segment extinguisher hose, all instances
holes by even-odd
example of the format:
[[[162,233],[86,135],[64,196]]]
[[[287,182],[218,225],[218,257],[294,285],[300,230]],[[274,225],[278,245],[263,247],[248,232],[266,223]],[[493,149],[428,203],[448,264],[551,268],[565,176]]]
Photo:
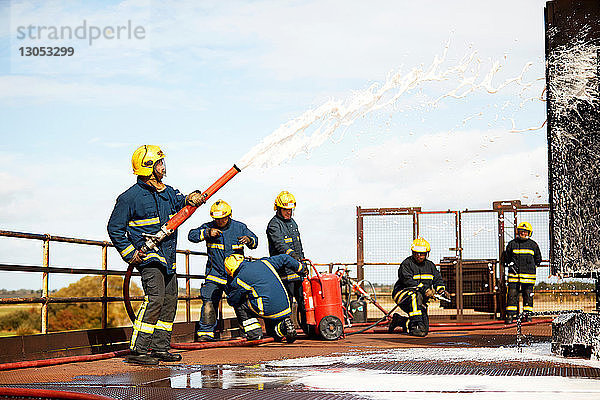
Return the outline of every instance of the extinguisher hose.
[[[399,306],[397,303],[388,313],[374,323],[366,327],[356,331],[352,331],[344,334],[347,336],[362,333],[369,330],[373,328],[385,320],[389,319],[388,318]]]

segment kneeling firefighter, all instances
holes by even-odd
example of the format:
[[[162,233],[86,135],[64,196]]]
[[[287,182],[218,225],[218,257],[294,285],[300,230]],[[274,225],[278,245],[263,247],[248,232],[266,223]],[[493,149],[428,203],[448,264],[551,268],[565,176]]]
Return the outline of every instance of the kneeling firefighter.
[[[291,312],[290,302],[285,288],[279,276],[279,271],[286,269],[292,269],[303,276],[306,272],[304,265],[286,254],[269,257],[254,261],[244,261],[244,257],[238,254],[234,254],[225,259],[225,267],[231,278],[228,290],[228,302],[235,310],[240,323],[248,340],[262,339],[262,329],[257,317],[264,319],[267,335],[274,337],[276,341],[281,341],[284,337],[289,344],[296,340],[296,330],[290,318]]]
[[[417,238],[411,244],[412,255],[406,258],[401,264],[398,271],[398,279],[393,289],[392,296],[401,309],[408,314],[408,318],[395,313],[389,326],[389,331],[393,332],[396,327],[401,327],[402,331],[408,331],[409,335],[424,337],[429,333],[429,320],[427,312],[427,301],[437,293],[449,298],[442,278],[434,263],[427,259],[430,249],[430,245],[424,238]]]
[[[215,340],[217,324],[217,312],[224,290],[227,295],[227,275],[224,264],[225,258],[232,254],[244,255],[244,246],[254,250],[258,245],[258,237],[243,223],[232,219],[232,208],[228,203],[222,200],[218,200],[210,207],[210,216],[214,219],[202,225],[198,228],[189,231],[188,238],[194,244],[205,240],[208,257],[205,275],[205,281],[202,285],[200,291],[203,304],[201,310],[200,320],[196,325],[196,341],[210,341]]]

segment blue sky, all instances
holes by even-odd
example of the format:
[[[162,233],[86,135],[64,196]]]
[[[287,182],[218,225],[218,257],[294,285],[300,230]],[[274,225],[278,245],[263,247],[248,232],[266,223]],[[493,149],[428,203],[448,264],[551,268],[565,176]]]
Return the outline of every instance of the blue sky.
[[[106,240],[105,226],[116,196],[135,181],[130,169],[131,152],[140,144],[160,144],[167,155],[168,183],[186,192],[207,187],[243,155],[284,123],[332,99],[346,100],[375,83],[383,83],[390,72],[429,66],[449,42],[444,69],[456,65],[460,58],[475,51],[480,71],[476,81],[480,82],[496,60],[502,65],[492,82],[494,86],[519,75],[528,61],[533,64],[523,76],[523,84],[511,84],[493,95],[480,88],[462,99],[445,98],[432,107],[427,104],[458,85],[457,78],[421,85],[399,97],[391,106],[365,116],[311,151],[269,168],[248,167],[216,195],[233,205],[234,217],[245,222],[261,237],[263,244],[250,255],[266,255],[264,229],[271,215],[273,198],[283,188],[297,195],[297,216],[308,256],[318,262],[355,260],[355,207],[386,207],[419,206],[428,209],[490,208],[492,200],[547,201],[546,145],[545,129],[513,133],[511,119],[518,130],[541,126],[545,119],[545,103],[538,99],[544,86],[544,0],[494,2],[488,1],[229,1],[85,1],[0,1],[0,137],[0,229]],[[17,39],[18,26],[80,26],[84,22],[102,28],[130,23],[145,28],[143,40],[83,40]],[[0,249],[6,262],[39,263],[38,251],[24,251],[31,245],[0,239]],[[20,57],[19,46],[72,46],[76,51],[73,57]],[[186,241],[187,231],[208,219],[207,206],[182,227],[179,248],[197,248]],[[74,264],[70,257],[55,256],[56,265]],[[98,258],[94,254],[80,257],[92,266]],[[13,285],[29,284],[19,277]],[[314,127],[303,133],[310,138]]]

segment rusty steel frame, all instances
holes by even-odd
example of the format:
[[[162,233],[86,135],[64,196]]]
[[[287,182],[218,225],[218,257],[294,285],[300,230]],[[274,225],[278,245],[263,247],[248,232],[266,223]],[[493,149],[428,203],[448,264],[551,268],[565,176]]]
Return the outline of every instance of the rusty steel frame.
[[[42,266],[7,264],[0,264],[0,271],[23,272],[35,272],[42,273],[42,297],[18,298],[0,298],[0,304],[24,304],[41,303],[41,333],[48,334],[48,303],[78,303],[101,302],[101,328],[106,330],[108,317],[108,302],[114,302],[123,301],[123,297],[108,296],[107,276],[124,276],[126,271],[108,270],[108,248],[113,246],[111,242],[50,235],[0,230],[0,237],[17,238],[42,241]],[[102,296],[95,297],[61,298],[49,297],[49,277],[50,273],[92,275],[101,275]],[[95,246],[101,247],[101,269],[87,268],[50,267],[50,242],[55,242]],[[186,274],[177,274],[178,278],[185,279],[186,287],[186,296],[177,299],[186,301],[186,321],[191,322],[191,300],[198,300],[201,296],[191,296],[190,279],[204,279],[204,275],[194,275],[189,273],[189,255],[202,256],[207,256],[208,253],[188,250],[177,250],[177,254],[184,254],[186,259],[185,266]],[[142,301],[144,296],[133,296],[132,300]],[[134,272],[132,276],[140,276],[139,272]]]
[[[492,209],[474,210],[466,209],[462,211],[445,210],[441,211],[422,211],[421,207],[383,208],[363,208],[358,205],[356,209],[357,229],[357,279],[364,280],[364,267],[370,265],[398,265],[398,263],[366,263],[364,259],[364,240],[363,217],[378,215],[413,215],[413,240],[419,236],[419,214],[442,214],[455,213],[455,231],[456,244],[455,248],[448,249],[456,252],[457,261],[456,276],[456,318],[459,322],[464,319],[464,307],[463,296],[480,294],[493,295],[494,311],[494,318],[499,314],[502,319],[505,315],[506,297],[506,286],[504,269],[502,265],[502,255],[505,248],[505,212],[514,213],[513,229],[516,236],[517,217],[519,212],[549,212],[550,208],[549,204],[534,204],[528,205],[522,204],[520,200],[512,200],[508,201],[493,201]],[[463,259],[462,236],[462,214],[471,213],[484,213],[482,212],[496,213],[498,224],[498,246],[499,252],[493,276],[494,285],[490,290],[494,292],[474,293],[463,293]],[[324,264],[330,265],[330,272],[333,265],[345,265],[343,264]],[[550,260],[543,260],[544,263]]]

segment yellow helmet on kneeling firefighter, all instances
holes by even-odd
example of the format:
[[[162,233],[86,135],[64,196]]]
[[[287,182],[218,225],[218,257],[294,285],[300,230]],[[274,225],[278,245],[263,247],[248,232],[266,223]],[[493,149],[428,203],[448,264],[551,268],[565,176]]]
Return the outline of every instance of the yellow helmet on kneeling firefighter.
[[[158,161],[165,158],[165,155],[159,146],[155,145],[142,145],[135,150],[132,156],[132,162],[133,174],[141,176],[148,176],[152,175],[154,166]]]
[[[228,275],[233,276],[235,272],[239,267],[244,260],[244,256],[243,256],[239,254],[234,254],[225,258],[225,259],[224,263],[226,271]]]
[[[420,237],[419,237],[412,242],[411,247],[411,251],[419,253],[429,253],[431,249],[430,244],[424,239]]]
[[[219,199],[211,206],[210,211],[210,215],[213,219],[224,218],[232,214],[232,210],[230,205],[226,202],[223,200]]]
[[[527,231],[528,233],[528,237],[531,237],[533,230],[532,225],[528,222],[522,221],[524,222],[519,223],[517,227],[517,231],[522,230]]]
[[[290,192],[286,191],[282,191],[276,198],[274,204],[274,210],[276,211],[278,207],[286,209],[294,209],[296,206],[296,202],[295,198]]]

